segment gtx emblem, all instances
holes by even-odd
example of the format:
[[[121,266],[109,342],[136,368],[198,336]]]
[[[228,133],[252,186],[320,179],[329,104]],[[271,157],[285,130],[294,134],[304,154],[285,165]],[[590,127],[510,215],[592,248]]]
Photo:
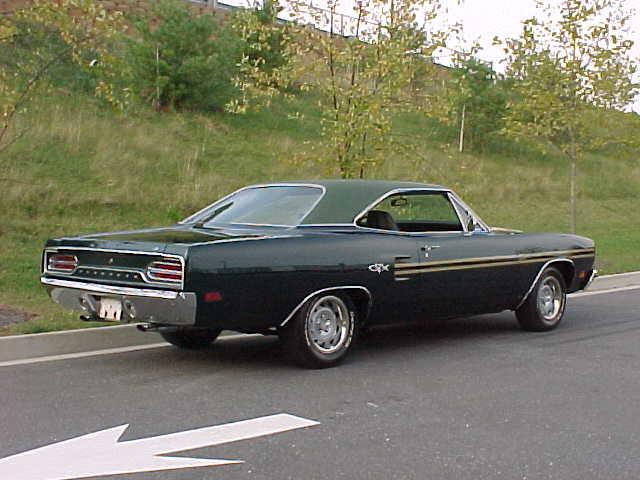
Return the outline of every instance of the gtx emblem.
[[[380,274],[385,271],[389,271],[389,265],[385,264],[377,263],[368,266],[368,270],[372,272],[374,272]]]

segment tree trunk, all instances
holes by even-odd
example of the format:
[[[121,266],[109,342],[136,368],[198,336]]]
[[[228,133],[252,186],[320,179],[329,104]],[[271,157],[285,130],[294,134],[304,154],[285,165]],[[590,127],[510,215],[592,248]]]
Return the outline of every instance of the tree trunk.
[[[569,147],[570,167],[570,232],[575,234],[577,230],[577,151],[575,133],[573,127],[569,127],[569,131],[570,149]]]
[[[577,170],[576,159],[573,155],[571,159],[570,178],[570,229],[571,233],[575,234],[577,230],[577,177]]]

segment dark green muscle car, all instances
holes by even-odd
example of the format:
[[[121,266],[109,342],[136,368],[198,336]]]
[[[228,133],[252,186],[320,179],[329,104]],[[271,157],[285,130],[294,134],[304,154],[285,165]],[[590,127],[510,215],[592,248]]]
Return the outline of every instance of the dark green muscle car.
[[[334,365],[346,356],[359,329],[382,325],[514,310],[520,325],[527,330],[542,331],[554,329],[562,320],[567,294],[586,288],[594,276],[595,244],[588,238],[567,234],[525,233],[488,227],[453,191],[441,186],[405,182],[336,180],[255,185],[240,189],[171,227],[90,235],[48,240],[44,251],[42,281],[55,303],[79,311],[84,319],[139,323],[139,329],[159,332],[167,341],[181,348],[202,348],[212,343],[223,329],[250,333],[279,334],[286,350],[298,364],[315,368]]]

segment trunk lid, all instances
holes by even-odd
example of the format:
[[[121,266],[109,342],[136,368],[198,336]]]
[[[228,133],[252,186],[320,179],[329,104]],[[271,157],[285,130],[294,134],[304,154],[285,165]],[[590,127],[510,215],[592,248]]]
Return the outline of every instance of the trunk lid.
[[[46,244],[43,262],[43,272],[45,276],[57,277],[72,280],[128,286],[180,289],[184,287],[184,277],[188,260],[188,248],[195,244],[233,239],[259,237],[265,235],[258,232],[229,232],[218,230],[196,229],[184,226],[95,234],[50,240]],[[158,269],[171,268],[171,265],[156,265],[167,261],[182,265],[182,282],[164,281],[151,278]],[[51,259],[53,255],[75,256],[77,265],[73,271],[67,272],[50,269]]]

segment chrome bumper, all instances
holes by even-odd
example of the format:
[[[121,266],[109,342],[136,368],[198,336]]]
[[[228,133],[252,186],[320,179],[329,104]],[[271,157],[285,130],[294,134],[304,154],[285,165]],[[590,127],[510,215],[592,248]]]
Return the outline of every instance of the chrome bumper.
[[[161,324],[186,326],[195,324],[197,302],[195,293],[135,288],[72,281],[45,277],[41,277],[42,284],[46,286],[48,293],[54,302],[66,309],[77,311],[90,318],[97,318],[101,298],[119,299],[122,303],[122,322],[145,322]]]
[[[597,269],[593,269],[583,289],[583,290],[587,290],[590,286],[596,277],[597,277],[598,271]]]

